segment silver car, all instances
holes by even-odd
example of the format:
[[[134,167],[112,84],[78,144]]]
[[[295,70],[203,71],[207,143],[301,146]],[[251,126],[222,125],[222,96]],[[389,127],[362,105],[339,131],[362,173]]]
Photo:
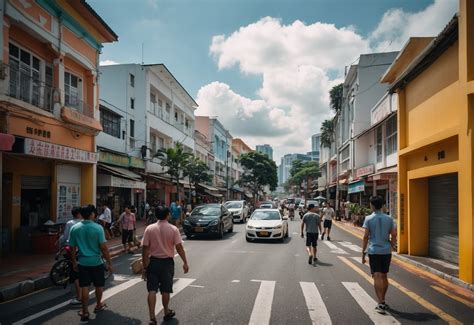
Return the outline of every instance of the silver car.
[[[248,211],[249,211],[248,207],[245,202],[246,201],[240,200],[238,201],[227,201],[224,205],[229,211],[232,215],[234,223],[235,222],[244,222],[247,220],[248,216]]]

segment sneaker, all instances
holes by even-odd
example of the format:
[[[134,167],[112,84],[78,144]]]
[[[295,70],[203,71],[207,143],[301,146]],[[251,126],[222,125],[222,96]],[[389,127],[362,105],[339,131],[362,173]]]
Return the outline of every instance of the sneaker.
[[[313,258],[314,257],[310,256],[309,255],[308,264],[312,264],[313,260]]]
[[[324,232],[321,236],[321,240],[324,240]]]
[[[384,304],[379,304],[375,307],[375,311],[380,314],[384,314],[382,315],[386,314],[386,312],[384,308]]]
[[[389,305],[384,302],[379,305],[383,308],[381,309],[388,310],[390,309]]]
[[[331,240],[329,236],[328,235],[327,239],[329,242]]]
[[[74,299],[71,299],[70,304],[73,305],[78,305],[82,304],[82,302],[76,298],[72,298]]]

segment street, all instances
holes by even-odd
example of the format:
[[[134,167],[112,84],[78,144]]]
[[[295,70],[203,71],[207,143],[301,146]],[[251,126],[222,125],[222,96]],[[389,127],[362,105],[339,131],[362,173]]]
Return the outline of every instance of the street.
[[[331,242],[318,240],[318,263],[314,266],[308,265],[303,239],[299,235],[300,218],[290,221],[290,236],[284,243],[272,242],[246,243],[244,232],[245,225],[235,224],[233,234],[227,234],[223,240],[209,239],[197,239],[185,240],[185,248],[189,257],[190,273],[183,275],[182,262],[176,257],[175,292],[170,302],[177,315],[168,324],[371,324],[427,322],[428,323],[472,323],[474,313],[471,302],[465,300],[457,301],[434,289],[438,285],[405,270],[393,263],[388,278],[395,281],[397,288],[392,285],[389,289],[387,303],[392,307],[388,315],[375,314],[375,294],[368,277],[369,267],[360,263],[360,239],[334,226]],[[145,283],[137,276],[131,275],[130,263],[136,256],[122,255],[113,260],[116,274],[114,280],[108,280],[104,296],[108,309],[96,315],[91,313],[91,324],[140,324],[148,322]],[[69,289],[52,288],[0,305],[0,324],[75,324],[79,323],[78,308],[68,305],[71,295]],[[161,304],[157,303],[158,320],[162,318]]]

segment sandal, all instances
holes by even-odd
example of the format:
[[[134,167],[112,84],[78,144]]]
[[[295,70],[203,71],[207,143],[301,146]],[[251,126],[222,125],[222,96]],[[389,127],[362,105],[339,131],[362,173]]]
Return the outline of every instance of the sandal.
[[[169,309],[168,313],[163,317],[164,321],[167,321],[171,319],[176,315],[174,311],[170,309]]]
[[[80,317],[80,324],[85,324],[89,322],[89,318],[90,314],[88,313],[82,313],[82,311],[79,311],[78,314]]]
[[[106,309],[107,307],[108,306],[104,303],[102,303],[102,304],[95,307],[94,309],[94,313],[98,313]]]
[[[157,320],[155,319],[150,319],[149,324],[150,325],[156,325],[157,324]]]

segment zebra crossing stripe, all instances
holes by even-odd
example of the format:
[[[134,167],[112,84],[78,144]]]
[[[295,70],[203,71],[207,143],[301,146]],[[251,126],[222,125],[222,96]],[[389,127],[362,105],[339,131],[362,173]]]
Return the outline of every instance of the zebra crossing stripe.
[[[192,283],[196,280],[195,279],[183,278],[178,278],[176,282],[176,283],[173,284],[173,293],[169,296],[172,298],[181,291],[187,287]],[[155,315],[158,315],[163,309],[162,303],[158,302],[157,301],[155,308]]]
[[[353,244],[350,242],[340,242],[341,245],[350,249],[356,252],[362,252],[362,251],[361,247],[357,246],[358,245]]]
[[[330,248],[331,252],[332,253],[344,255],[348,255],[348,253],[334,244],[328,241],[322,241],[323,245],[324,244]]]
[[[332,325],[331,319],[328,312],[324,302],[316,286],[313,282],[300,282],[300,285],[303,292],[310,316],[313,325]]]
[[[275,286],[275,281],[269,281],[251,280],[254,282],[260,282],[260,287],[258,291],[250,319],[249,325],[263,325],[270,324],[271,312]]]
[[[354,282],[341,282],[347,290],[359,305],[361,308],[374,323],[375,324],[400,324],[395,318],[387,313],[386,315],[381,315],[375,311],[376,302],[369,295],[358,283]]]

